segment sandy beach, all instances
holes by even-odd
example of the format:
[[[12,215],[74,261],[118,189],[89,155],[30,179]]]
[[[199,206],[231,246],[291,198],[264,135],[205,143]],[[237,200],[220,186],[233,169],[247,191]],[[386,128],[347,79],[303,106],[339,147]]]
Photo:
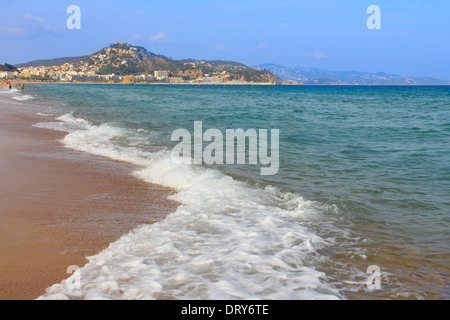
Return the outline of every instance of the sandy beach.
[[[46,119],[26,113],[14,111],[14,105],[0,100],[0,300],[34,299],[45,293],[46,288],[68,277],[67,268],[72,265],[82,266],[87,263],[86,257],[96,254],[120,237],[139,225],[159,221],[176,208],[177,203],[166,200],[172,191],[159,186],[148,184],[131,176],[132,166],[64,148],[58,141],[64,137],[63,133],[45,129],[36,128],[31,125]]]

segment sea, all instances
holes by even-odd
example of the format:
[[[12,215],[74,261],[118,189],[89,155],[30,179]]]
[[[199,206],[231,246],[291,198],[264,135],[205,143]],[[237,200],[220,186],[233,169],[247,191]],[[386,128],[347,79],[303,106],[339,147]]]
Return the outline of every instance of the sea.
[[[89,258],[89,263],[80,269],[81,281],[78,289],[67,285],[76,275],[49,288],[41,299],[244,299],[450,299],[450,86],[249,86],[118,85],[98,84],[38,84],[23,92],[1,92],[23,108],[43,117],[35,126],[67,132],[66,136],[61,142],[65,147],[137,165],[134,176],[145,181],[173,189],[170,199],[180,202],[180,206],[163,220],[152,225],[144,225],[123,236],[100,253]],[[225,134],[227,129],[279,130],[279,169],[275,175],[261,175],[262,164],[191,164],[174,161],[172,150],[179,143],[171,138],[176,129],[185,129],[193,134],[195,121],[202,121],[203,130],[216,129]],[[203,149],[211,142],[203,142]]]

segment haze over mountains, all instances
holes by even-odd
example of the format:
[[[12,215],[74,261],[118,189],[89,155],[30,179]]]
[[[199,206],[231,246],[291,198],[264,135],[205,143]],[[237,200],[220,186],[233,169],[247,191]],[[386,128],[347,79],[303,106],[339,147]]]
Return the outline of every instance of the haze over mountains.
[[[76,57],[70,57],[42,60],[37,60],[26,63],[15,65],[16,68],[44,67],[60,66],[67,63],[73,65],[73,69],[83,75],[79,79],[84,79],[86,74],[95,75],[105,75],[112,74],[120,76],[138,75],[144,73],[148,74],[158,70],[168,70],[171,77],[180,77],[185,81],[198,79],[206,76],[225,77],[225,81],[230,80],[248,82],[279,82],[315,85],[450,85],[450,81],[442,80],[429,77],[416,78],[380,72],[374,73],[355,71],[334,71],[316,68],[289,67],[273,64],[263,64],[258,66],[250,67],[238,62],[217,60],[212,61],[193,59],[176,60],[147,51],[145,48],[119,42],[103,49],[91,55]],[[1,66],[4,70],[7,66]]]
[[[256,68],[269,70],[278,77],[286,81],[308,84],[337,85],[342,85],[346,84],[351,85],[432,85],[449,85],[450,81],[442,80],[429,77],[416,78],[403,76],[394,74],[387,74],[382,72],[376,73],[353,71],[334,71],[316,68],[288,67],[272,64],[265,64],[254,67]]]

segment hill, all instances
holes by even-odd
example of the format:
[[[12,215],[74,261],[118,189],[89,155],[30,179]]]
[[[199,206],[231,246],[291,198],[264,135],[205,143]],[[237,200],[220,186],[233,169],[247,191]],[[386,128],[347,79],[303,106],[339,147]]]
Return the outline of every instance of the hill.
[[[82,81],[107,76],[111,79],[121,78],[129,76],[153,76],[154,71],[168,71],[169,77],[183,81],[191,81],[198,80],[204,81],[222,79],[226,81],[259,82],[275,82],[282,81],[267,70],[257,70],[238,62],[215,60],[211,61],[194,59],[176,60],[147,51],[145,48],[125,43],[119,41],[93,54],[87,56],[46,60],[38,60],[16,66],[25,68],[40,67],[49,67],[44,70],[39,70],[38,73],[48,74],[51,80],[62,74],[70,74],[71,79]]]
[[[356,71],[332,71],[324,69],[312,68],[303,68],[299,67],[295,68],[288,67],[272,64],[259,65],[258,68],[266,69],[272,72],[273,74],[286,81],[293,82],[301,82],[305,84],[327,84],[331,85],[342,84],[377,85],[441,85],[450,84],[450,81],[441,80],[428,77],[419,78],[407,77],[393,74],[360,72]]]
[[[94,65],[100,66],[98,72],[100,74],[115,74],[121,76],[142,74],[143,73],[152,73],[159,70],[168,70],[171,77],[181,77],[185,80],[193,80],[200,77],[215,76],[221,74],[225,74],[229,75],[230,80],[235,80],[261,82],[275,82],[280,80],[267,71],[256,70],[241,63],[235,62],[216,60],[212,61],[191,59],[179,60],[175,60],[162,55],[155,54],[146,50],[145,48],[121,43],[115,43],[109,47],[101,50],[95,54],[81,60],[78,64],[82,63],[87,67]]]
[[[45,66],[54,66],[61,65],[65,63],[71,63],[76,62],[88,56],[81,56],[79,57],[67,57],[51,59],[46,59],[36,60],[21,64],[15,65],[16,68],[34,67]]]
[[[6,71],[13,72],[17,70],[17,68],[12,65],[6,63],[3,65],[0,64],[0,71]]]

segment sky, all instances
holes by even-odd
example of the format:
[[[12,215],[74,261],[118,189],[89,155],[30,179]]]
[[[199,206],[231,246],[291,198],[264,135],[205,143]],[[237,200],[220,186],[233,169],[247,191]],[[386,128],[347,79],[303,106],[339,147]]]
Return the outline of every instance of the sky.
[[[119,40],[144,47],[149,51],[177,59],[189,58],[210,60],[215,59],[237,61],[252,66],[267,63],[272,63],[292,67],[312,67],[340,71],[384,72],[416,77],[427,76],[450,80],[450,1],[446,0],[307,0],[239,0],[189,0],[130,0],[126,1],[106,0],[7,0],[0,0],[0,63],[18,64],[34,60],[91,54]],[[71,5],[77,5],[81,10],[81,30],[69,30],[65,24],[69,16],[66,9]],[[368,29],[366,22],[371,15],[366,12],[369,5],[378,5],[381,13],[381,29]]]

